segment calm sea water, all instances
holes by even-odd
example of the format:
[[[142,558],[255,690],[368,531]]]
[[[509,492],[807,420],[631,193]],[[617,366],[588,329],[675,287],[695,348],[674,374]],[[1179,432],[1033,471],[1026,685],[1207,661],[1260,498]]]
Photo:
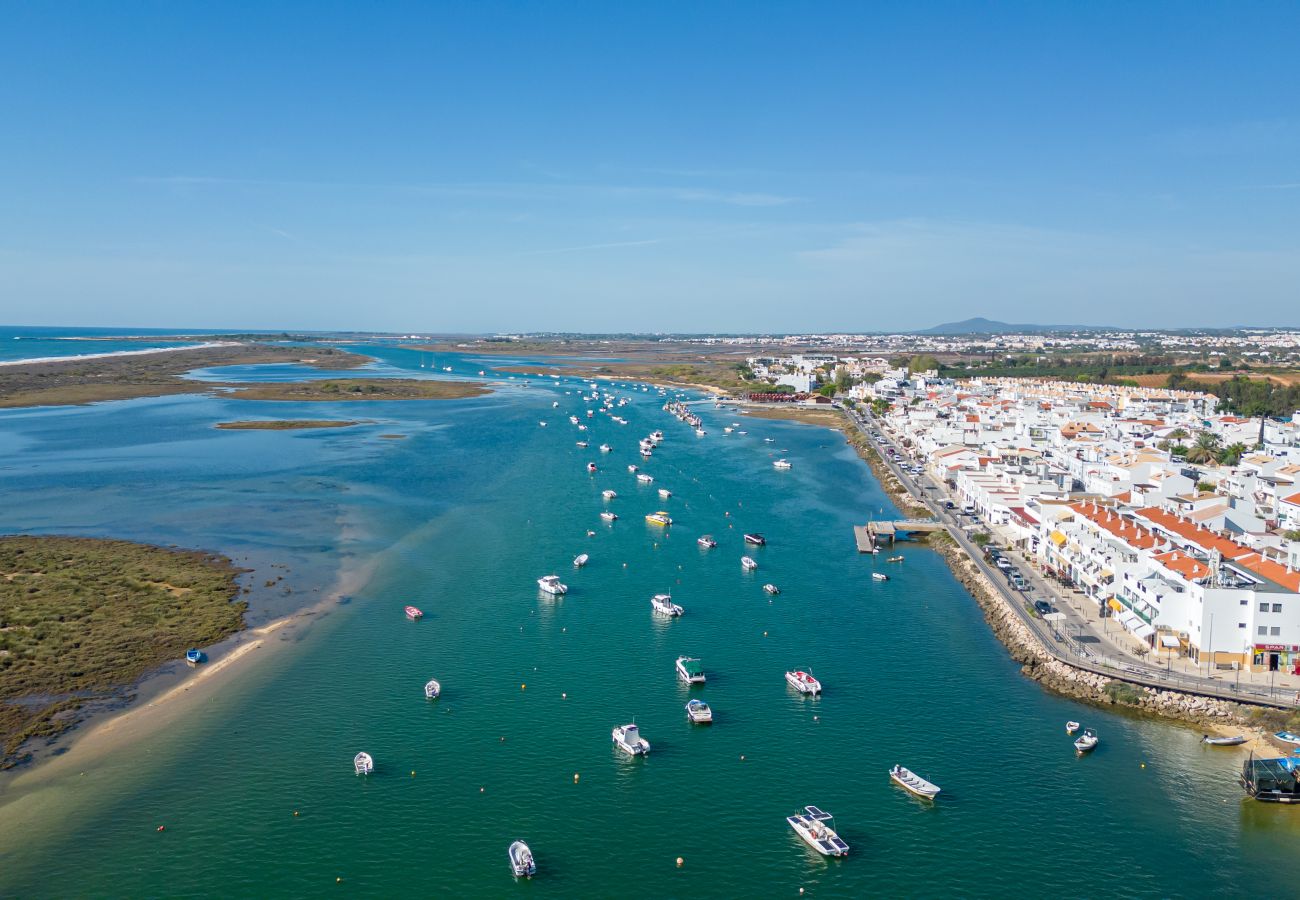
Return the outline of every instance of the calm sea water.
[[[624,428],[599,415],[582,435],[566,419],[585,412],[575,382],[516,378],[490,397],[458,402],[320,406],[181,397],[0,414],[0,529],[120,536],[219,549],[255,567],[258,585],[289,564],[286,586],[257,593],[253,621],[265,621],[328,589],[340,573],[368,571],[363,587],[293,644],[158,737],[45,789],[47,816],[17,833],[0,819],[0,896],[422,895],[661,896],[900,896],[1197,896],[1289,893],[1299,875],[1300,812],[1244,801],[1234,781],[1238,755],[1202,748],[1194,731],[1085,707],[1047,694],[1020,676],[966,594],[932,552],[909,547],[885,584],[870,579],[875,560],[855,554],[850,525],[891,510],[867,468],[834,432],[702,408],[709,434],[701,439],[662,411],[656,393],[636,391]],[[853,854],[827,861],[802,846],[783,819],[808,803],[832,812]],[[358,429],[295,433],[214,431],[216,421],[260,416],[370,418]],[[922,805],[889,784],[886,771],[899,762],[943,785],[940,802]],[[634,761],[611,749],[609,729],[634,718],[655,749]],[[532,844],[541,872],[530,884],[512,881],[505,848],[519,836]],[[657,480],[647,488],[626,471],[641,436],[660,427],[668,440],[644,466]],[[1104,743],[1090,758],[1076,759],[1062,725],[1072,717],[1098,729]],[[702,657],[709,683],[689,692],[674,678],[673,659],[683,654]],[[809,665],[826,686],[820,700],[793,695],[782,674]],[[655,621],[648,597],[669,589],[687,612],[679,621]],[[738,565],[747,529],[769,536],[752,575]],[[691,727],[682,708],[691,695],[712,703],[715,725]],[[555,571],[571,586],[564,599],[539,597],[534,580]],[[399,349],[379,351],[385,366],[420,372],[421,354]],[[361,748],[375,755],[376,774],[355,778],[350,759]],[[455,375],[475,375],[483,361],[439,354]],[[598,519],[605,487],[618,491],[613,526]],[[646,525],[642,516],[662,507],[676,520],[667,530]],[[428,703],[421,688],[433,676],[445,695]],[[707,531],[721,546],[702,552],[694,538]],[[423,621],[405,621],[403,604],[423,607]],[[787,473],[770,467],[779,454],[795,464]],[[585,570],[570,567],[579,552],[592,556]],[[278,378],[279,367],[243,375]],[[732,420],[750,433],[723,435]]]

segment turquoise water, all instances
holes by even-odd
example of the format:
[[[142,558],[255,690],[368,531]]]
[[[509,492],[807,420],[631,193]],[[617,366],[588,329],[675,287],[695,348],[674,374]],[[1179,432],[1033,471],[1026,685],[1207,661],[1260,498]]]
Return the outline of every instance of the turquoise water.
[[[1042,895],[1191,896],[1289,893],[1300,868],[1293,855],[1300,812],[1244,801],[1233,780],[1239,756],[1202,747],[1191,730],[1088,708],[1047,694],[1020,676],[968,597],[932,552],[908,547],[887,584],[871,581],[872,560],[855,553],[850,526],[890,507],[867,469],[835,432],[701,408],[710,434],[702,439],[662,411],[657,394],[637,391],[624,428],[599,415],[582,436],[566,420],[583,409],[572,382],[517,378],[489,397],[457,402],[302,405],[187,397],[0,414],[1,529],[123,536],[220,549],[259,569],[248,580],[259,585],[286,561],[292,594],[259,590],[251,619],[264,622],[324,593],[345,574],[366,573],[358,589],[287,648],[135,753],[114,752],[84,777],[51,785],[49,822],[18,835],[0,825],[0,896],[394,895],[683,896],[949,896]],[[831,811],[853,854],[827,861],[803,847],[783,819],[807,803]],[[360,428],[325,432],[216,432],[214,422],[259,416],[372,418]],[[885,773],[899,762],[943,785],[940,802],[926,806],[891,786]],[[648,759],[629,760],[610,748],[609,729],[634,718],[654,748]],[[505,849],[519,836],[533,845],[541,874],[526,885],[509,877]],[[1072,717],[1098,729],[1104,743],[1090,758],[1076,759],[1062,725]],[[793,666],[811,666],[826,688],[817,701],[793,695],[781,675]],[[681,654],[701,656],[710,681],[689,692],[675,679],[672,661]],[[651,618],[649,596],[670,589],[687,614],[671,623]],[[744,530],[768,535],[752,576],[739,569]],[[689,726],[682,707],[691,695],[712,703],[715,725]],[[539,597],[534,580],[556,571],[571,588],[562,600]],[[657,427],[668,439],[649,462],[636,456],[636,440]],[[418,353],[378,350],[385,365],[419,371]],[[376,774],[355,778],[350,759],[361,748],[375,755]],[[605,487],[618,491],[613,526],[598,519]],[[676,519],[667,531],[644,524],[643,515],[663,507]],[[443,354],[457,375],[474,375],[482,362]],[[443,682],[443,698],[428,703],[420,691],[431,676]],[[633,461],[657,478],[644,488],[625,469]],[[702,552],[694,538],[708,531],[721,546]],[[424,609],[422,622],[404,620],[404,603]],[[748,436],[722,434],[728,422],[743,421]],[[788,473],[770,468],[777,454],[795,463]],[[569,565],[580,551],[592,557],[583,571]],[[771,580],[784,591],[769,599],[760,586]]]
[[[177,346],[176,341],[162,339],[181,332],[152,329],[64,328],[0,326],[0,361],[49,358],[139,350],[151,348]],[[143,338],[139,340],[120,340],[123,335]],[[184,334],[196,334],[192,330]]]

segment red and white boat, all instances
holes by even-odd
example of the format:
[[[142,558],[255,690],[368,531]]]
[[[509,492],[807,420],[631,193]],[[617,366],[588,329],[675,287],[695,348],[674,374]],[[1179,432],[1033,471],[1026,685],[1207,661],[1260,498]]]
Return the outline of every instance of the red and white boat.
[[[820,693],[822,689],[821,683],[809,673],[801,670],[785,672],[785,677],[788,683],[798,691],[802,693],[815,695]]]
[[[412,620],[416,620],[422,618],[423,614],[421,610],[413,606],[407,605],[404,609],[406,617]]]

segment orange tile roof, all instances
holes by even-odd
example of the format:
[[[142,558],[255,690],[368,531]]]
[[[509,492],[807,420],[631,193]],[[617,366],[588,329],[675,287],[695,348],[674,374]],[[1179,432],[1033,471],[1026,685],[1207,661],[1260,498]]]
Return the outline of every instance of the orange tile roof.
[[[1154,556],[1153,559],[1161,563],[1167,568],[1190,580],[1198,580],[1208,577],[1211,573],[1209,566],[1184,553],[1175,550]]]
[[[1281,502],[1287,503],[1300,506],[1300,491],[1298,493],[1282,498]]]
[[[1136,549],[1152,549],[1162,542],[1149,530],[1144,528],[1132,520],[1119,515],[1112,509],[1081,501],[1070,505],[1071,510]]]
[[[1145,509],[1139,514],[1169,531],[1177,534],[1207,551],[1216,550],[1226,559],[1262,577],[1285,587],[1289,590],[1300,593],[1300,572],[1288,571],[1286,566],[1265,558],[1251,548],[1221,536],[1210,530],[1182,520],[1170,513],[1156,509]]]

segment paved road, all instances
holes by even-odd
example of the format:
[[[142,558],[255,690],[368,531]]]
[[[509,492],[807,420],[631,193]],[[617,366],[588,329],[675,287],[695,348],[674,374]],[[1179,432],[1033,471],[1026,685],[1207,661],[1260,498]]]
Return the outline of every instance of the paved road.
[[[943,500],[950,499],[945,489],[927,475],[916,478],[906,472],[884,451],[877,455],[913,497],[923,504],[951,535],[1049,653],[1070,665],[1146,686],[1183,691],[1217,698],[1294,708],[1297,704],[1294,688],[1252,684],[1241,685],[1219,677],[1198,675],[1150,665],[1127,654],[1106,633],[1106,624],[1100,634],[1083,611],[1092,600],[1084,600],[1077,608],[1070,602],[1076,599],[1047,581],[1017,553],[1012,555],[1021,563],[1017,567],[1030,586],[1026,592],[1015,591],[1001,571],[986,561],[983,551],[972,540],[962,519],[976,527],[979,523],[972,517],[961,517],[957,510],[946,510]],[[902,457],[907,455],[872,416],[849,411],[848,415],[860,432],[878,448],[871,432],[879,433]],[[1048,599],[1054,610],[1067,616],[1059,629],[1032,612],[1031,598]]]

